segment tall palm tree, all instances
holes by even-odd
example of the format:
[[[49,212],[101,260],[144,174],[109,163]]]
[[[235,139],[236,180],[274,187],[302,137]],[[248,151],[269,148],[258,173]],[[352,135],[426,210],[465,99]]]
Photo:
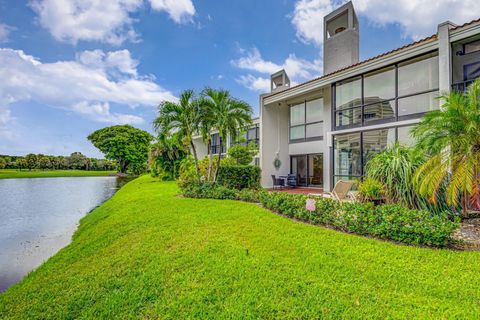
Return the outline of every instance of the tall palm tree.
[[[480,100],[480,78],[471,85],[466,93],[452,92],[439,98],[444,101],[441,109],[426,114],[422,120],[412,131],[413,136],[417,139],[417,145],[431,157],[416,171],[414,182],[421,195],[429,197],[432,202],[436,202],[441,187],[446,184],[446,199],[448,204],[457,207],[460,199],[464,214],[469,205],[478,208],[480,203]]]
[[[243,101],[233,98],[227,90],[217,90],[210,88],[203,89],[201,102],[202,108],[207,116],[206,115],[205,121],[210,121],[214,130],[218,131],[220,140],[219,145],[219,154],[213,180],[216,181],[221,159],[220,153],[227,140],[227,136],[231,136],[232,140],[236,140],[239,131],[247,126],[251,123],[252,108],[249,104]]]
[[[194,157],[197,179],[199,179],[199,171],[198,158],[196,148],[193,142],[193,136],[199,132],[199,128],[201,121],[201,112],[200,107],[193,90],[186,90],[181,93],[179,101],[177,103],[168,101],[165,101],[160,104],[157,117],[153,122],[154,128],[159,134],[167,137],[176,134],[185,147],[191,151]]]

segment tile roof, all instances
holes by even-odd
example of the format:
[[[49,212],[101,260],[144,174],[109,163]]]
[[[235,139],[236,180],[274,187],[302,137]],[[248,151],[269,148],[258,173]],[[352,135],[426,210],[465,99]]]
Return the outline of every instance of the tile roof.
[[[291,87],[285,90],[268,94],[263,97],[270,97],[280,93],[283,93],[292,89],[300,87],[307,84],[330,76],[349,69],[354,68],[367,63],[389,55],[396,53],[405,49],[409,48],[425,43],[429,41],[433,41],[437,39],[437,33],[432,35],[424,38],[414,42],[407,44],[403,46],[386,52],[378,55],[359,62],[355,64],[339,69],[330,73],[307,81]],[[464,28],[480,22],[480,17],[479,19],[473,20],[462,25],[456,26],[449,30],[456,30]]]

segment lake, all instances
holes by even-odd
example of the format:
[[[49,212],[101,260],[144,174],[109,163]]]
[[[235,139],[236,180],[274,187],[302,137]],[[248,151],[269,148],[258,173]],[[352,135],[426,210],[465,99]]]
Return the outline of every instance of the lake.
[[[4,291],[61,249],[70,243],[72,236],[78,225],[80,219],[96,207],[111,197],[124,180],[116,177],[66,177],[64,178],[5,179],[0,179],[0,292]]]

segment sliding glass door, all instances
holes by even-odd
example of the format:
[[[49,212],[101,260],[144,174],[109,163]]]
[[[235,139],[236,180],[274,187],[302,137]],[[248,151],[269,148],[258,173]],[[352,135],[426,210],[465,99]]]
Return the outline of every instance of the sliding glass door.
[[[291,156],[291,173],[296,175],[297,180],[297,185],[301,186],[310,187],[323,187],[323,154],[311,154],[309,155],[301,155]]]

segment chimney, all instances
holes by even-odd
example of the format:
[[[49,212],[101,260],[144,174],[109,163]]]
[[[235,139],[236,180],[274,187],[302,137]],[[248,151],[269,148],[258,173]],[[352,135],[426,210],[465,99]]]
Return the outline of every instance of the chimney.
[[[359,25],[357,16],[356,15],[351,1],[343,5],[324,17],[324,53],[323,57],[324,61],[324,74],[328,74],[359,62]]]
[[[281,70],[271,75],[271,92],[275,92],[282,91],[286,89],[290,88],[290,81],[288,76],[285,70]]]

